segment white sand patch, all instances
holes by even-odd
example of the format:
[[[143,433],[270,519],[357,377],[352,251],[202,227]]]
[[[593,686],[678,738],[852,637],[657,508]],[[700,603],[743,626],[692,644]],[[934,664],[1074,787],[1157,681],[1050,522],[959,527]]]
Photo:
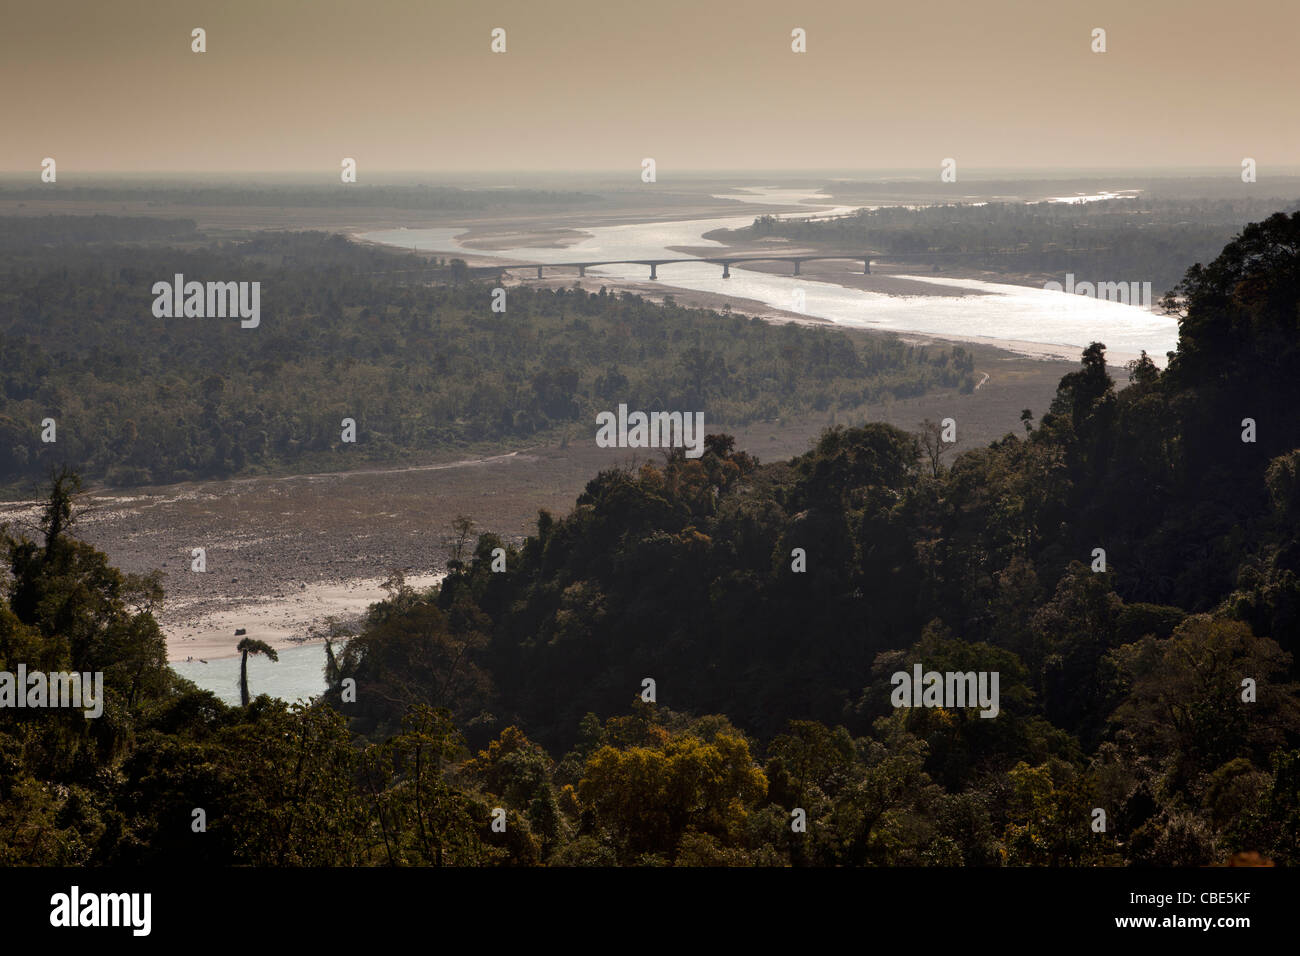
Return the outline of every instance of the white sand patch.
[[[211,660],[236,656],[236,646],[243,637],[264,641],[278,650],[313,643],[321,643],[324,638],[308,638],[309,629],[333,616],[344,622],[357,619],[372,604],[385,598],[384,577],[309,585],[298,592],[287,592],[285,596],[256,598],[176,624],[168,624],[169,619],[182,617],[189,602],[170,603],[159,617],[167,637],[169,661],[183,661],[190,658]],[[440,572],[406,576],[406,585],[422,590],[439,583],[445,575]],[[235,636],[235,629],[246,629],[246,635]]]

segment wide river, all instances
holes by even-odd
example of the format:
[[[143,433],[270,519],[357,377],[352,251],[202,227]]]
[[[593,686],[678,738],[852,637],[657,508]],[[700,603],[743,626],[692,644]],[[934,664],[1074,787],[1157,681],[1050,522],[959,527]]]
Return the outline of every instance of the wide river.
[[[687,262],[659,268],[659,282],[664,286],[760,301],[775,308],[800,312],[842,325],[997,344],[1024,354],[1074,358],[1093,340],[1105,343],[1109,362],[1120,365],[1145,350],[1161,367],[1178,340],[1176,320],[1141,307],[1041,289],[969,279],[950,279],[921,274],[907,277],[938,286],[971,290],[972,295],[890,295],[788,276],[767,274],[732,267],[730,279],[723,279],[717,264]],[[583,227],[586,238],[564,248],[516,247],[485,253],[461,243],[465,228],[396,229],[361,232],[360,239],[427,252],[495,256],[538,263],[614,259],[657,259],[681,257],[672,247],[725,247],[702,236],[713,230],[750,226],[753,216]],[[783,215],[843,215],[855,207],[834,207],[818,202],[829,198],[813,191],[758,187],[720,197],[783,208]],[[645,265],[614,265],[588,269],[588,274],[642,283],[649,278]],[[1077,281],[1137,282],[1140,276],[1078,276]],[[1152,290],[1156,299],[1164,290]]]
[[[1142,308],[1015,285],[917,275],[916,281],[987,294],[894,296],[789,276],[765,274],[733,267],[730,279],[722,279],[718,265],[688,262],[661,267],[660,282],[664,287],[730,295],[825,319],[837,324],[996,344],[1024,354],[1075,358],[1092,340],[1106,343],[1110,362],[1120,364],[1145,349],[1160,366],[1177,342],[1175,321]],[[672,247],[724,247],[702,237],[708,231],[748,226],[753,216],[588,227],[586,238],[565,248],[516,247],[493,252],[504,259],[538,262],[588,261],[611,258],[652,259],[681,257]],[[278,665],[255,657],[249,661],[250,691],[294,700],[323,692],[324,649],[320,644],[281,650]],[[458,240],[464,228],[396,229],[360,233],[362,239],[425,252],[485,255]],[[827,197],[804,190],[756,188],[723,197],[776,207],[785,215],[842,215],[853,209],[819,203]],[[238,657],[173,662],[174,669],[230,703],[238,703]],[[646,282],[647,267],[631,265],[591,268],[589,274],[627,282]],[[1138,277],[1079,277],[1078,281],[1129,281]],[[804,308],[796,308],[796,291],[803,292]]]

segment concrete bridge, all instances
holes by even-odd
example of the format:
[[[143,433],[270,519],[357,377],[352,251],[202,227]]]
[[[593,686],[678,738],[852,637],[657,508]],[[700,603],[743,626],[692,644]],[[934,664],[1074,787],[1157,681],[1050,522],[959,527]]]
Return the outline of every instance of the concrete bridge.
[[[863,263],[863,274],[871,274],[870,265],[874,259],[887,259],[892,262],[913,262],[930,264],[972,262],[978,263],[985,260],[1023,255],[1021,250],[938,252],[923,251],[888,253],[871,252],[790,254],[751,254],[716,257],[685,257],[658,259],[628,259],[514,264],[467,267],[461,275],[472,277],[495,276],[502,278],[513,270],[535,270],[537,278],[544,278],[545,269],[574,269],[579,276],[585,276],[588,268],[607,265],[634,264],[648,267],[650,280],[657,280],[659,266],[683,263],[706,263],[721,266],[723,278],[729,278],[731,266],[751,262],[789,262],[792,266],[792,275],[800,276],[802,263],[814,261],[851,261]],[[434,275],[445,275],[447,265],[437,268],[427,264],[423,268],[386,270],[364,274],[378,276],[410,276],[418,280],[427,279]],[[1091,251],[1086,250],[1058,250],[1063,253]]]
[[[800,276],[802,264],[809,261],[840,260],[862,261],[864,274],[870,274],[870,261],[881,256],[877,253],[851,253],[847,254],[823,254],[777,255],[757,254],[721,257],[687,257],[664,259],[633,259],[519,264],[496,266],[482,266],[469,269],[469,275],[497,275],[503,279],[508,271],[520,269],[535,270],[537,279],[543,278],[545,269],[569,268],[578,270],[578,276],[585,276],[588,268],[600,266],[624,264],[635,264],[649,267],[651,280],[657,280],[659,266],[683,263],[707,263],[722,266],[722,278],[729,278],[731,266],[744,263],[774,261],[793,263],[793,275]]]

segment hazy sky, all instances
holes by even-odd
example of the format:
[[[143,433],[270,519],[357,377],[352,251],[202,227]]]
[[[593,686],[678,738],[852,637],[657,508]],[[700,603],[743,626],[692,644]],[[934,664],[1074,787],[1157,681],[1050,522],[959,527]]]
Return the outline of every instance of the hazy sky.
[[[1238,166],[1247,155],[1266,168],[1300,163],[1300,59],[1295,53],[1300,17],[1298,0],[900,0],[889,4],[859,0],[523,0],[355,0],[36,0],[9,4],[0,25],[0,170],[38,172],[42,157],[55,157],[61,178],[83,171],[186,171],[337,170],[343,156],[357,158],[362,182],[367,171],[639,169],[642,157],[655,157],[661,181],[672,169],[884,168],[933,167],[953,156],[961,167]],[[492,28],[507,30],[507,53],[489,52]],[[190,52],[192,28],[207,29],[207,53]],[[791,29],[807,30],[807,54],[791,53]],[[1106,29],[1108,53],[1090,52],[1092,28]]]

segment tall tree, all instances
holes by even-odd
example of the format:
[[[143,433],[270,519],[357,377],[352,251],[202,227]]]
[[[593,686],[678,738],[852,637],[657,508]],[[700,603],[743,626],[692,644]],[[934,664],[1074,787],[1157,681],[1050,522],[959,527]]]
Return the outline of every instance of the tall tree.
[[[278,662],[278,653],[269,645],[262,641],[248,638],[243,638],[236,647],[241,654],[240,681],[241,705],[247,707],[250,701],[247,678],[247,662],[250,654],[262,654],[268,657],[272,662]]]

